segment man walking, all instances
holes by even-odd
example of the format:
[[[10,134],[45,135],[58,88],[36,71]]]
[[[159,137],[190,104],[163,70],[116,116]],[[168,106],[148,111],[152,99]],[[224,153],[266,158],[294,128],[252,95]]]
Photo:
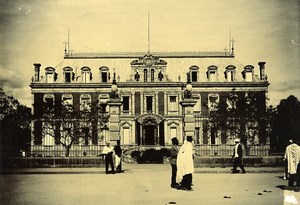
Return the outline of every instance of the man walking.
[[[246,173],[246,172],[243,165],[243,157],[242,144],[241,146],[240,141],[239,139],[235,139],[235,143],[234,150],[232,157],[234,159],[232,173],[239,173],[238,169],[237,171],[237,166],[241,167],[242,173]]]

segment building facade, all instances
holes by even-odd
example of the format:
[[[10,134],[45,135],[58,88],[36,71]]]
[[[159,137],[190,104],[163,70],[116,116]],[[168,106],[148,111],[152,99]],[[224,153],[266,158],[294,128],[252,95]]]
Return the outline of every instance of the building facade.
[[[103,145],[107,141],[125,146],[141,145],[146,146],[158,145],[163,146],[171,145],[171,137],[177,137],[182,144],[187,133],[194,136],[195,143],[199,145],[209,145],[232,144],[235,136],[230,136],[224,141],[216,130],[210,129],[207,120],[209,113],[225,94],[232,91],[241,92],[257,93],[261,99],[261,110],[265,109],[269,83],[265,71],[265,61],[252,65],[244,65],[237,61],[233,53],[225,52],[122,52],[118,53],[65,53],[64,59],[56,66],[43,67],[37,63],[33,65],[35,74],[30,85],[32,94],[32,105],[35,118],[32,123],[32,146],[47,147],[55,146],[55,139],[43,135],[41,123],[43,117],[42,104],[51,101],[55,106],[67,102],[78,109],[88,103],[99,103],[104,105],[104,111],[111,115],[105,129],[96,129],[88,128],[94,137],[85,141],[82,145],[89,146]],[[193,104],[184,104],[184,93],[189,78],[192,86],[191,96]],[[116,81],[119,103],[112,103],[110,95],[114,79]],[[266,135],[262,132],[257,135],[257,143],[268,143],[262,140],[265,136],[258,135]]]

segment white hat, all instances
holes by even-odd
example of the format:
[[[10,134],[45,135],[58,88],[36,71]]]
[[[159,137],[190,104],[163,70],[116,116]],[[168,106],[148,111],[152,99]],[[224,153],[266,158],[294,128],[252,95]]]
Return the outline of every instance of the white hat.
[[[237,142],[240,142],[240,139],[236,139],[233,141]]]

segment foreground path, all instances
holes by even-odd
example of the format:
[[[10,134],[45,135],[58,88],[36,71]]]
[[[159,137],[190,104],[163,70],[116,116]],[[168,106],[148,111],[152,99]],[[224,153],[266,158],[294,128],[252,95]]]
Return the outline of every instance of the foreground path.
[[[49,205],[79,204],[92,205],[96,204],[107,205],[115,205],[119,204],[130,205],[155,205],[176,204],[180,205],[207,204],[239,204],[272,205],[291,204],[297,200],[300,204],[300,192],[291,191],[280,189],[279,187],[287,184],[287,181],[282,179],[282,173],[251,173],[243,174],[213,173],[195,173],[193,176],[194,191],[190,192],[172,189],[170,187],[170,170],[168,166],[150,165],[142,165],[134,168],[132,167],[125,168],[125,173],[104,175],[103,168],[99,168],[99,174],[96,173],[97,169],[92,173],[78,173],[68,174],[64,173],[48,174],[16,174],[0,175],[0,204],[10,205],[8,204]]]

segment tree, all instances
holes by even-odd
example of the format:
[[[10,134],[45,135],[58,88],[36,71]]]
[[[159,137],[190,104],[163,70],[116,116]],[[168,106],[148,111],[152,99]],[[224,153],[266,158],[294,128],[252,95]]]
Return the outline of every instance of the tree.
[[[260,93],[250,92],[236,92],[234,89],[233,91],[225,95],[216,106],[215,109],[211,110],[209,116],[209,121],[210,125],[216,129],[221,131],[221,138],[224,143],[227,141],[229,136],[233,138],[239,137],[246,151],[247,156],[250,151],[252,145],[266,142],[265,136],[266,122],[266,113],[264,101],[265,99]]]
[[[289,140],[292,139],[295,141],[299,141],[300,133],[300,102],[295,96],[291,95],[286,99],[281,100],[278,106],[274,109],[273,120],[273,124],[271,134],[271,139],[272,151],[278,153],[283,153],[285,150],[286,145],[287,145]]]
[[[0,128],[1,144],[2,156],[17,156],[20,154],[20,150],[29,151],[30,139],[30,127],[31,117],[32,117],[30,108],[26,107],[26,106],[19,103],[19,101],[12,96],[7,95],[1,87],[0,89]]]
[[[47,137],[54,139],[55,144],[61,144],[65,149],[65,156],[69,156],[70,150],[73,145],[84,142],[87,146],[88,139],[92,139],[93,143],[97,143],[97,131],[105,126],[108,121],[109,117],[108,113],[104,111],[105,105],[97,103],[97,102],[92,105],[87,102],[80,106],[80,109],[75,109],[72,105],[67,102],[62,102],[60,106],[54,106],[53,101],[46,101],[43,107],[42,130],[42,136]]]

